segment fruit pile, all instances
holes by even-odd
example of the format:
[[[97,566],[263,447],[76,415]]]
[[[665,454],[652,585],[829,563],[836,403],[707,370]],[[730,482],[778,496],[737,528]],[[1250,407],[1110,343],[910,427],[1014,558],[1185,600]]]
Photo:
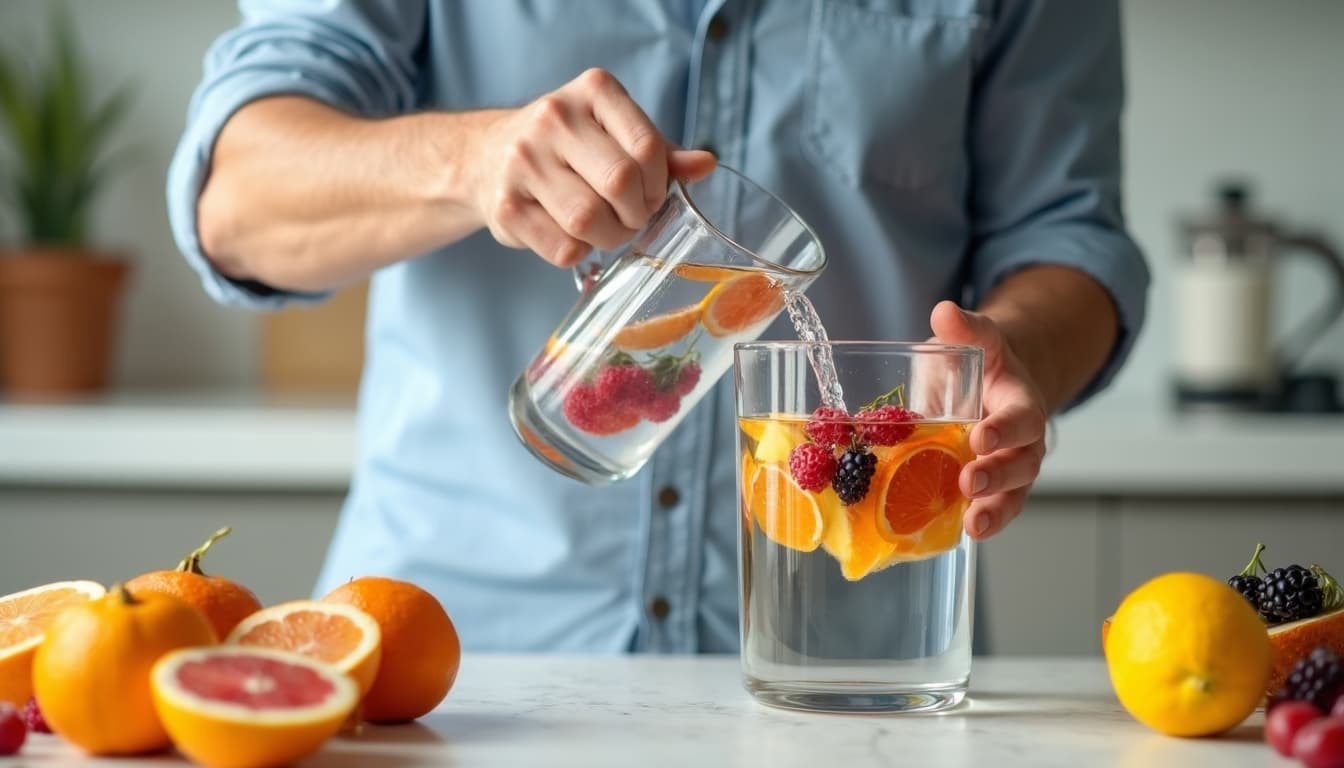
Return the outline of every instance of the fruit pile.
[[[701,371],[692,343],[687,351],[678,356],[658,355],[641,364],[623,350],[608,353],[591,378],[574,384],[564,399],[563,410],[566,418],[573,426],[587,433],[602,436],[616,434],[634,427],[643,419],[656,423],[662,423],[673,417],[680,409],[682,399],[693,391],[700,379]]]
[[[363,722],[398,723],[415,720],[439,706],[455,682],[461,649],[452,621],[436,598],[412,583],[379,577],[356,578],[318,600],[299,600],[266,607],[240,582],[203,573],[199,564],[206,551],[229,530],[223,528],[173,570],[149,572],[109,589],[90,581],[59,582],[0,597],[0,755],[18,753],[31,733],[52,733],[90,755],[138,755],[173,748],[192,761],[209,767],[249,768],[293,763],[318,750],[328,739]]]
[[[789,468],[793,478],[804,490],[819,491],[830,485],[843,504],[852,505],[862,500],[867,494],[877,466],[877,458],[872,452],[872,446],[894,446],[914,434],[915,422],[923,420],[922,416],[891,400],[901,400],[903,387],[898,387],[868,404],[852,415],[839,408],[823,406],[816,409],[805,425],[807,441],[794,447],[789,457]]]
[[[1243,570],[1228,579],[1229,585],[1240,593],[1257,612],[1268,631],[1276,655],[1268,686],[1270,694],[1282,687],[1296,663],[1318,646],[1344,656],[1344,589],[1324,568],[1316,564],[1305,567],[1297,563],[1270,570],[1263,564],[1264,544],[1258,544],[1250,561]]]
[[[591,435],[608,436],[624,432],[645,421],[656,424],[667,422],[680,411],[682,400],[696,388],[702,373],[696,344],[704,333],[713,338],[744,337],[774,317],[784,306],[785,296],[782,286],[765,273],[753,270],[686,263],[676,266],[676,275],[691,281],[716,283],[699,302],[625,325],[614,333],[607,348],[594,355],[552,338],[528,372],[532,383],[554,367],[583,370],[583,376],[572,383],[556,385],[567,388],[562,407],[565,419],[576,428]]]
[[[739,419],[742,453],[741,474],[744,524],[758,527],[769,541],[794,551],[809,552],[821,548],[840,564],[842,575],[851,582],[900,562],[930,558],[956,547],[963,534],[962,516],[969,502],[959,489],[960,470],[974,456],[969,448],[969,423],[930,421],[888,400],[899,395],[899,388],[852,415],[836,409],[819,408],[808,417],[779,414]]]
[[[1265,732],[1265,739],[1279,754],[1297,758],[1310,768],[1344,768],[1344,661],[1327,648],[1319,647],[1295,664],[1284,685],[1268,702]]]

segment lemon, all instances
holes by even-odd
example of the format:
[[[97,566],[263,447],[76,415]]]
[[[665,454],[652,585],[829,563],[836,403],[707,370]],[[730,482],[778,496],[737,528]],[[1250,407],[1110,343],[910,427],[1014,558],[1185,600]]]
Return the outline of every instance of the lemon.
[[[759,436],[754,458],[759,463],[774,463],[786,466],[792,449],[807,440],[801,424],[773,420],[766,422]]]
[[[1138,587],[1124,599],[1110,623],[1103,648],[1112,685],[1122,705],[1138,720],[1158,732],[1175,736],[1206,736],[1226,731],[1240,723],[1255,710],[1264,692],[1271,666],[1271,647],[1266,629],[1249,603],[1227,584],[1206,575],[1180,572],[1161,575]]]

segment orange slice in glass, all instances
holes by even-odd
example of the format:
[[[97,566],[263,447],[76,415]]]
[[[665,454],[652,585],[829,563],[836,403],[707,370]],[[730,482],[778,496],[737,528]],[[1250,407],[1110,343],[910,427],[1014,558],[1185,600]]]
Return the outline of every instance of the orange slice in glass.
[[[717,337],[727,336],[745,331],[775,316],[784,307],[785,297],[782,287],[765,273],[748,273],[717,284],[709,292],[701,302],[702,312],[701,321],[710,335]]]
[[[772,464],[760,464],[753,470],[747,497],[749,511],[768,539],[792,550],[803,552],[813,551],[821,544],[824,531],[824,520],[817,496],[801,488],[784,468]]]
[[[611,344],[620,350],[628,352],[658,349],[674,343],[686,337],[693,331],[700,319],[701,313],[701,305],[692,305],[641,321],[629,324],[616,333]]]
[[[874,484],[879,510],[875,517],[878,533],[895,547],[895,559],[921,559],[952,549],[961,540],[962,516],[970,501],[959,491],[958,476],[968,457],[939,442],[930,442],[916,447],[880,468]]]

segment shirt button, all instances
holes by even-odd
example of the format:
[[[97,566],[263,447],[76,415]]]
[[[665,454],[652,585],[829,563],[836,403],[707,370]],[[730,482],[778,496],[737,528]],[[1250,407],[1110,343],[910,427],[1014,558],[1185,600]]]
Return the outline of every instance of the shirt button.
[[[711,40],[717,41],[722,39],[728,34],[728,24],[721,14],[717,14],[712,18],[707,27],[707,37]]]
[[[669,486],[665,486],[657,493],[657,500],[660,506],[664,508],[669,508],[674,506],[680,501],[680,495],[676,488]]]
[[[653,599],[649,607],[649,611],[654,618],[660,620],[665,618],[670,614],[671,608],[670,604],[665,598],[658,596]]]

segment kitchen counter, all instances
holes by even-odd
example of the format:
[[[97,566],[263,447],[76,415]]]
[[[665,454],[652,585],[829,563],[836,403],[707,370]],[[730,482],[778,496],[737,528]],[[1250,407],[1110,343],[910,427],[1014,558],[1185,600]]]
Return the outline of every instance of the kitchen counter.
[[[303,768],[446,766],[540,766],[586,768],[597,766],[841,766],[848,768],[895,765],[940,766],[1116,766],[1154,768],[1216,765],[1225,768],[1297,765],[1277,756],[1261,740],[1261,715],[1217,739],[1175,739],[1152,733],[1128,716],[1115,701],[1101,660],[1060,659],[1028,660],[993,658],[976,661],[969,701],[951,712],[933,715],[839,716],[777,710],[755,703],[741,687],[736,657],[557,657],[468,655],[453,693],[439,710],[410,726],[368,727],[360,737],[333,739],[319,754],[302,763]],[[142,768],[175,764],[173,760],[78,760],[75,752],[52,737],[36,737],[29,742],[16,766],[98,766]]]
[[[344,491],[356,454],[356,427],[352,403],[343,401],[269,397],[246,393],[143,393],[118,394],[85,402],[45,405],[0,403],[0,485],[45,485],[174,489],[224,487],[255,490]],[[1280,415],[1177,415],[1163,411],[1159,403],[1120,400],[1060,417],[1055,425],[1054,446],[1033,489],[1037,495],[1253,494],[1283,496],[1344,495],[1344,417]]]

